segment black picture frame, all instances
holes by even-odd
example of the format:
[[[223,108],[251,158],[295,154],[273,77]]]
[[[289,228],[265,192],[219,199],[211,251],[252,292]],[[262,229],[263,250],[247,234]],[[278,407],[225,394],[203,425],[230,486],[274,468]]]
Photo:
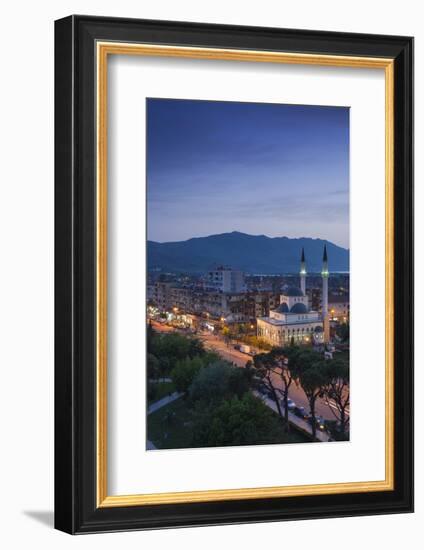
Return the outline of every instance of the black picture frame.
[[[413,512],[413,88],[413,39],[409,37],[234,26],[82,16],[75,15],[55,21],[55,527],[71,534],[142,529],[239,523]],[[395,73],[394,90],[394,273],[395,283],[394,310],[396,322],[394,348],[394,490],[358,493],[156,505],[98,508],[96,503],[96,160],[95,45],[98,40],[324,54],[339,56],[386,57],[394,60]]]

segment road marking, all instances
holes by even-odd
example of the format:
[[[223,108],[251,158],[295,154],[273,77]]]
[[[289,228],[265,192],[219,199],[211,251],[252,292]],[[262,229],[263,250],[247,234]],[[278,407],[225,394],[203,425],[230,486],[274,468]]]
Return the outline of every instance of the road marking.
[[[328,404],[331,408],[338,410],[339,410],[335,402],[331,400],[330,401]],[[349,409],[345,409],[345,413],[348,415],[350,415],[350,411]]]

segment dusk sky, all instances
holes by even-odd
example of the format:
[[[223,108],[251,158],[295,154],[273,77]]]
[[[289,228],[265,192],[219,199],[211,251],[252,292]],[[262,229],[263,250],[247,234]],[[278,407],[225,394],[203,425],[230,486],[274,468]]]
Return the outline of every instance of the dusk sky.
[[[349,248],[349,108],[183,100],[147,99],[147,197],[148,239],[160,242],[185,240],[189,238],[235,231],[256,235],[323,238],[344,247]]]

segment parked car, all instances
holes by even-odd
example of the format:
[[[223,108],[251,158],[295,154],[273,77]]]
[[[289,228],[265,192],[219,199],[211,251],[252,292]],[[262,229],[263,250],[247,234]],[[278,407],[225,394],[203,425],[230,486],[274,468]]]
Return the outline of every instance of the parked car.
[[[326,421],[323,417],[319,416],[317,417],[316,418],[317,428],[321,431],[325,431],[327,430],[327,426]]]
[[[289,410],[291,411],[295,409],[296,407],[296,403],[294,401],[289,398],[287,400],[287,405]],[[284,407],[285,403],[285,401],[284,397],[281,401],[281,403]]]
[[[271,391],[267,386],[263,384],[259,384],[258,389],[258,391],[260,394],[272,399],[274,397]]]
[[[306,415],[306,412],[304,407],[300,406],[296,406],[293,410],[293,413],[298,417],[304,419]]]
[[[269,391],[266,386],[262,385],[259,385],[258,388],[258,392],[262,394],[263,395],[267,395]]]
[[[316,424],[316,428],[321,431],[327,431],[327,426],[326,421],[323,417],[319,416],[316,416],[315,420]],[[312,426],[312,418],[309,414],[307,420]]]

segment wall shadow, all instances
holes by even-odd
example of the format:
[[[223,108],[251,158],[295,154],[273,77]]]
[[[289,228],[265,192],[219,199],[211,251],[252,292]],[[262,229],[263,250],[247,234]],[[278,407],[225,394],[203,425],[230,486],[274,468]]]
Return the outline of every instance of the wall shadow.
[[[54,528],[54,512],[52,511],[29,510],[26,510],[22,513],[28,517],[29,517],[50,528]]]

